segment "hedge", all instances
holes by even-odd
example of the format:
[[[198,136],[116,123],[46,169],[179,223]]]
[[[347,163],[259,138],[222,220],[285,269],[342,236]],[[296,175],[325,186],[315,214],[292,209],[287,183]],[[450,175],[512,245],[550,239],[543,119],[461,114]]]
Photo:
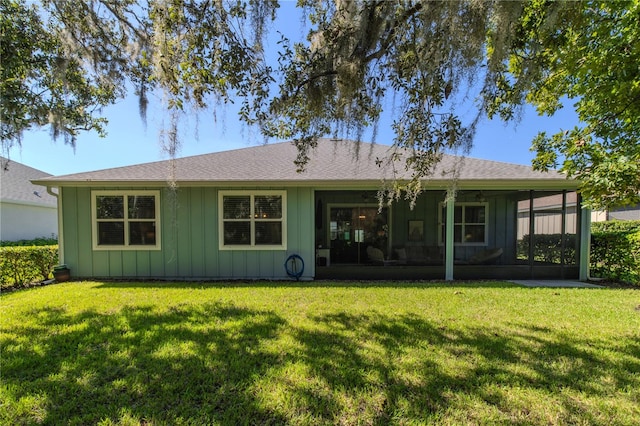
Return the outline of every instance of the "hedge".
[[[29,240],[7,241],[4,240],[0,241],[0,247],[19,246],[45,246],[54,245],[58,244],[58,240],[55,236],[49,237],[43,237],[45,236]]]
[[[640,285],[640,221],[611,221],[607,222],[592,223],[591,253],[590,258],[592,276],[639,285]]]
[[[562,259],[562,234],[537,234],[534,239],[533,256],[535,261],[545,263],[560,264]],[[565,234],[564,261],[564,265],[576,265],[576,234]],[[527,259],[529,256],[529,249],[530,239],[528,234],[522,237],[517,243],[517,255],[519,259]]]
[[[611,232],[615,232],[619,231],[624,232],[635,232],[640,231],[640,220],[630,220],[626,221],[616,220],[609,220],[611,221],[595,222],[591,224],[591,233]]]
[[[0,247],[0,285],[2,288],[19,287],[23,287],[36,282],[40,282],[50,278],[54,267],[58,262],[58,245],[50,245],[48,246],[30,246]]]

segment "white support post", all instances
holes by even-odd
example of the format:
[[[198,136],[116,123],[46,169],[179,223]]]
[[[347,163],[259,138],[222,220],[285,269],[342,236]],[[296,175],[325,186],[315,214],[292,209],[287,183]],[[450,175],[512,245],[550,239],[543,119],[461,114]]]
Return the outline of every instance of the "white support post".
[[[446,216],[445,239],[445,280],[449,281],[453,281],[454,253],[454,222],[455,200],[455,194],[448,191],[446,201]]]
[[[591,226],[591,209],[583,207],[581,210],[580,225],[580,237],[579,272],[579,281],[586,281],[589,279],[590,263],[590,250],[591,234],[590,230]]]

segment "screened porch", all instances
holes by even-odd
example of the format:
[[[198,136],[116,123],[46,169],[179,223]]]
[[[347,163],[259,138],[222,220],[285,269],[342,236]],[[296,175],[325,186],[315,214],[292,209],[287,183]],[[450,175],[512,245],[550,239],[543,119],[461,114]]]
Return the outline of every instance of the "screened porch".
[[[316,279],[442,280],[453,274],[453,279],[526,279],[579,278],[580,227],[581,215],[578,194],[567,191],[487,190],[474,189],[459,191],[448,213],[444,190],[424,191],[413,209],[404,201],[380,208],[375,191],[315,191]],[[447,271],[447,241],[452,241],[452,263]],[[448,220],[454,225],[448,228]]]

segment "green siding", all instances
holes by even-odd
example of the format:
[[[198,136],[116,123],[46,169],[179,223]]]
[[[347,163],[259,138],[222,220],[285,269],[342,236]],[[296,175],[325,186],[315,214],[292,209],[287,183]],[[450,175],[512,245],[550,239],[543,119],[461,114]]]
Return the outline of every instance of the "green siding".
[[[203,275],[209,277],[219,276],[218,275],[220,269],[218,251],[218,222],[217,199],[217,191],[212,188],[205,188],[202,193],[203,201],[202,207],[203,211],[202,215],[203,225],[204,253],[203,261],[204,263],[204,268]]]
[[[154,263],[152,269],[152,274],[158,277],[177,277],[178,256],[177,249],[178,248],[177,237],[179,230],[178,213],[180,198],[179,192],[185,189],[179,189],[175,192],[165,189],[161,193],[161,243],[163,258],[160,264]],[[187,206],[182,208],[189,208]]]
[[[90,243],[91,233],[91,226],[90,205],[85,206],[82,200],[90,195],[90,190],[86,188],[82,188],[77,191],[76,203],[77,207],[77,213],[76,218],[77,228],[82,230],[81,233],[83,238],[78,241],[83,242],[88,237]],[[90,244],[88,248],[88,249],[79,250],[78,255],[78,265],[91,265],[93,262],[91,256]],[[87,229],[87,235],[85,235],[85,229]]]
[[[122,276],[138,276],[138,265],[140,261],[140,257],[138,252],[134,252],[132,256],[127,256],[122,253],[120,255],[122,262]]]
[[[177,228],[176,239],[177,245],[176,249],[177,261],[177,276],[193,276],[194,272],[192,261],[193,252],[191,243],[194,238],[199,238],[198,234],[202,232],[193,232],[197,229],[201,229],[202,224],[193,224],[191,220],[191,216],[193,208],[193,198],[197,198],[191,196],[195,189],[184,190],[178,188],[178,205],[176,206]]]
[[[146,276],[151,276],[151,271],[150,252],[139,252],[136,256],[136,263],[137,269],[136,271],[137,275]]]
[[[85,272],[78,269],[79,261],[78,257],[79,253],[79,245],[78,236],[84,231],[77,226],[78,222],[78,212],[77,191],[65,189],[62,193],[63,208],[65,212],[63,216],[63,225],[65,252],[63,257],[65,262],[69,267],[76,266],[71,272],[81,274]]]
[[[161,250],[92,250],[91,190],[128,190],[134,188],[83,188],[65,187],[61,189],[63,210],[64,253],[65,261],[71,269],[74,277],[83,278],[175,278],[218,279],[287,279],[283,263],[290,254],[299,254],[305,261],[304,279],[312,278],[315,272],[314,257],[314,227],[313,190],[306,188],[266,188],[276,190],[287,189],[287,250],[219,251],[218,246],[218,188],[192,187],[180,188],[174,193],[165,188],[160,190],[160,226]],[[241,188],[251,190],[264,188]],[[135,188],[140,189],[159,189],[155,188]]]
[[[205,276],[205,232],[203,231],[205,218],[203,210],[204,200],[204,196],[202,188],[193,188],[192,195],[189,205],[191,206],[190,212],[190,236],[191,234],[190,249],[191,275],[201,277]],[[194,232],[200,228],[201,232]],[[200,224],[200,226],[194,225],[195,224]]]
[[[109,272],[111,277],[124,277],[123,272],[122,255],[122,251],[109,251]]]

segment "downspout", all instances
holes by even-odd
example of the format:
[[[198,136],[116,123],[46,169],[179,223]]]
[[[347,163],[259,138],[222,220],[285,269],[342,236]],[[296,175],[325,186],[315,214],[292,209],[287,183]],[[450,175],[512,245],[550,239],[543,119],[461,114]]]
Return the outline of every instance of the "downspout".
[[[53,191],[51,186],[47,186],[46,189],[47,193],[56,198],[57,202],[57,208],[58,230],[58,264],[63,266],[64,262],[63,235],[64,235],[63,228],[63,220],[62,201],[59,187],[58,189],[58,193],[54,192]]]

